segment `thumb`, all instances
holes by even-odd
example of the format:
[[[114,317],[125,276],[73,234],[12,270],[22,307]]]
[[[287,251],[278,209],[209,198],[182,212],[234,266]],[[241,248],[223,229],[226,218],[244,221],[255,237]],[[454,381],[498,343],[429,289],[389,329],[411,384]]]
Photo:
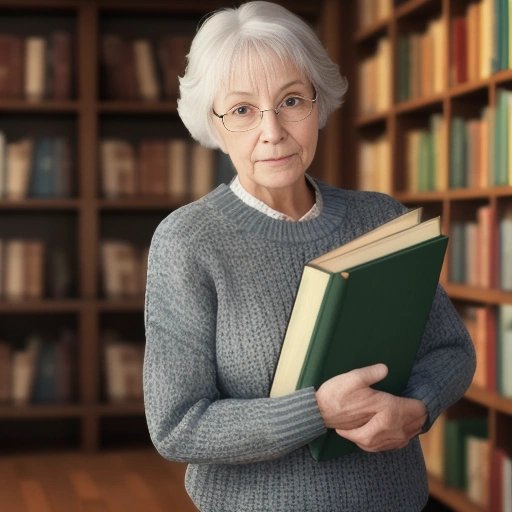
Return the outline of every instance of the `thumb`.
[[[378,363],[373,365],[360,368],[353,370],[353,372],[363,385],[370,386],[380,381],[386,377],[388,373],[388,369],[386,365],[382,363]]]

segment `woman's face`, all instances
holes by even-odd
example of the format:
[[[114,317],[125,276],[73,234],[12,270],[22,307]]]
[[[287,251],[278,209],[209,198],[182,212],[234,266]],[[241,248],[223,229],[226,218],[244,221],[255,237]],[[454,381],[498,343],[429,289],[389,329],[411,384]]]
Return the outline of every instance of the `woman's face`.
[[[222,151],[228,153],[237,171],[242,186],[256,197],[263,197],[262,189],[273,190],[291,188],[304,182],[303,176],[313,160],[318,140],[318,112],[316,104],[313,104],[312,112],[307,118],[297,122],[284,122],[271,110],[263,113],[263,119],[257,127],[249,131],[241,132],[230,132],[223,125],[221,119],[214,117]],[[214,109],[217,114],[223,114],[238,106],[251,105],[261,110],[274,109],[282,104],[284,100],[295,95],[313,99],[314,91],[310,82],[292,65],[286,66],[275,66],[277,73],[259,73],[256,80],[251,80],[249,74],[242,71],[232,80],[228,87],[216,96],[214,103]]]

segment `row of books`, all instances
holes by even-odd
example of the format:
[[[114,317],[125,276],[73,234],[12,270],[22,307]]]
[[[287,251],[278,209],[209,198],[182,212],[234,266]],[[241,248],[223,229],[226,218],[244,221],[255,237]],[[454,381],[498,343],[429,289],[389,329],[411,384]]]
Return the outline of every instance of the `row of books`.
[[[18,405],[25,405],[31,403],[67,403],[73,399],[74,352],[76,345],[75,335],[72,331],[65,329],[57,336],[51,337],[35,334],[28,336],[20,346],[8,342],[0,339],[0,402]]]
[[[11,239],[0,239],[0,299],[15,301],[22,300],[34,300],[41,299],[45,296],[53,298],[64,298],[69,296],[72,288],[72,278],[68,253],[60,247],[49,247],[42,240],[13,238]]]
[[[389,71],[391,68],[391,44],[389,38],[383,37],[378,40],[376,52],[361,61],[358,70],[358,90],[359,112],[362,114],[370,114],[384,111],[390,107],[391,103],[391,83]]]
[[[178,76],[184,73],[185,65],[185,58],[190,46],[192,36],[187,34],[180,34],[168,35],[155,42],[145,38],[133,38],[125,37],[119,34],[109,33],[102,36],[101,53],[101,60],[104,82],[101,87],[106,98],[120,100],[157,100],[163,98],[176,98],[178,94]]]
[[[512,42],[510,38],[509,29],[512,19],[512,12],[509,5],[508,0],[480,0],[466,4],[464,12],[451,19],[451,48],[450,81],[453,86],[468,81],[475,81],[489,77],[491,74],[500,70],[512,68],[512,53],[510,49]]]
[[[361,30],[374,23],[384,20],[391,15],[393,7],[393,0],[360,0],[358,3],[358,26]]]
[[[110,299],[143,298],[145,291],[147,267],[147,262],[149,247],[141,249],[127,241],[110,239],[102,241],[100,250],[101,256],[102,282],[104,295]]]
[[[446,143],[446,120],[441,114],[434,114],[429,117],[429,128],[416,128],[408,130],[405,134],[405,152],[406,180],[406,190],[412,192],[430,191],[435,190],[441,191],[447,189],[448,170],[444,156],[444,150]]]
[[[386,134],[383,134],[371,140],[362,140],[359,147],[359,172],[357,178],[357,189],[362,190],[378,191],[388,194],[392,194],[391,179],[391,164],[390,143]]]
[[[408,130],[405,135],[407,179],[406,190],[410,192],[427,191],[443,191],[449,188],[478,188],[492,186],[512,186],[512,92],[502,89],[497,89],[497,107],[486,106],[481,110],[481,116],[467,119],[459,116],[453,116],[450,127],[450,143],[448,169],[445,159],[446,145],[448,140],[446,119],[440,114],[432,114],[429,118],[428,127]]]
[[[461,316],[473,340],[477,358],[477,366],[473,381],[474,385],[488,391],[494,392],[506,397],[512,398],[512,349],[512,304],[502,304],[496,309],[484,306],[466,305],[461,311]]]
[[[0,34],[0,98],[25,98],[31,101],[38,101],[44,99],[64,100],[70,98],[72,93],[72,39],[69,33],[62,31],[55,31],[48,36],[34,35],[24,36],[6,33]]]
[[[512,512],[512,456],[501,448],[497,448],[491,453],[487,418],[475,417],[447,418],[444,414],[438,418],[429,432],[420,438],[428,472],[439,479],[446,485],[466,493],[468,498],[484,510],[492,510],[498,512]]]
[[[399,34],[397,45],[397,62],[398,70],[395,97],[399,102],[441,93],[445,88],[445,58],[447,45],[445,27],[442,17],[429,20],[424,31]],[[380,79],[389,75],[389,71],[392,67],[390,61],[389,66]],[[380,88],[380,80],[374,86]]]
[[[220,183],[229,181],[234,175],[234,169],[227,155],[181,138],[165,139],[144,139],[136,143],[117,138],[105,138],[100,141],[100,160],[102,192],[105,197],[111,198],[151,195],[200,198]]]
[[[71,175],[71,149],[69,140],[64,137],[27,137],[14,141],[8,142],[4,132],[0,132],[0,199],[47,198],[68,197],[72,194]]]
[[[499,230],[495,229],[494,210],[489,206],[482,206],[477,209],[474,219],[454,220],[451,225],[450,281],[460,283],[483,288],[497,288],[507,291],[512,291],[512,260],[511,256],[512,234],[512,204],[507,204],[498,220]]]
[[[143,396],[143,387],[142,380],[143,374],[144,342],[127,340],[115,330],[108,330],[103,333],[102,338],[104,361],[105,394],[108,401],[113,402],[141,401]]]

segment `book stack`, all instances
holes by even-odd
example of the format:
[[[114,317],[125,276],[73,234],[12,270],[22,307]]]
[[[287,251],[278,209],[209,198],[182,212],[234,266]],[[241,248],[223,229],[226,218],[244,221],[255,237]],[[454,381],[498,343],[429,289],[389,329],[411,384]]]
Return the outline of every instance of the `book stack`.
[[[129,242],[121,240],[103,240],[101,244],[101,262],[103,290],[106,298],[113,299],[140,298],[144,296],[146,280],[147,266],[147,262],[149,246],[141,250]]]
[[[68,139],[63,137],[46,137],[36,138],[28,137],[7,143],[5,133],[0,132],[0,199],[49,198],[68,197],[72,194],[71,175],[72,161],[70,143]]]
[[[407,165],[406,188],[408,192],[443,191],[447,189],[447,168],[445,164],[444,154],[446,147],[446,123],[442,115],[436,114],[429,117],[429,127],[407,130],[405,137]]]
[[[448,238],[441,235],[439,217],[421,222],[421,208],[407,213],[340,247],[311,261],[305,266],[292,310],[270,392],[271,397],[283,396],[299,389],[312,386],[316,389],[329,378],[353,369],[378,363],[387,364],[389,372],[386,378],[374,387],[398,395],[405,389],[436,290]],[[356,445],[330,430],[309,444],[312,456],[318,460],[330,459],[358,449]]]
[[[103,35],[101,49],[101,61],[105,76],[104,92],[107,99],[124,100],[146,100],[153,101],[165,98],[175,99],[178,95],[179,87],[178,76],[183,74],[185,67],[185,57],[188,52],[192,38],[189,34],[181,34],[167,35],[156,43],[146,38],[135,38],[125,37],[119,34],[110,33]]]
[[[54,31],[47,37],[36,35],[22,36],[6,33],[0,34],[0,98],[24,98],[30,101],[38,101],[43,99],[64,100],[71,98],[72,90],[72,39],[71,34],[61,31]]]
[[[398,67],[396,98],[398,102],[431,96],[442,92],[445,87],[445,62],[446,56],[445,51],[447,34],[442,18],[438,18],[429,20],[424,31],[400,35],[398,39],[397,51]]]
[[[204,147],[195,143],[191,143],[184,139],[145,139],[136,144],[118,138],[114,139],[103,139],[100,144],[102,188],[103,195],[108,198],[115,198],[133,196],[160,196],[196,199],[210,192],[217,184],[228,182],[234,175],[234,169],[227,155]]]
[[[385,134],[370,140],[362,140],[359,146],[359,156],[358,189],[363,190],[376,191],[389,194],[392,192],[391,188],[391,158],[389,138]]]
[[[455,42],[452,48],[450,75],[450,82],[454,85],[486,78],[498,71],[512,68],[511,36],[510,29],[512,25],[512,9],[508,0],[481,0],[467,4],[464,12],[453,17],[450,24],[451,40]]]
[[[103,333],[104,360],[105,376],[105,388],[107,400],[112,402],[135,401],[141,401],[143,394],[142,378],[143,374],[144,342],[133,342],[123,339],[117,332],[109,330]]]
[[[483,206],[476,209],[476,220],[453,221],[451,227],[451,236],[452,240],[450,266],[450,281],[458,283],[462,283],[477,287],[489,288],[495,285],[497,267],[495,263],[496,253],[496,242],[493,236],[495,232],[491,206]]]
[[[0,402],[11,403],[18,405],[26,405],[30,403],[68,403],[73,397],[73,385],[72,381],[73,369],[73,351],[76,343],[75,336],[70,330],[64,330],[55,338],[44,337],[38,334],[31,335],[21,345],[16,347],[7,341],[0,340]]]

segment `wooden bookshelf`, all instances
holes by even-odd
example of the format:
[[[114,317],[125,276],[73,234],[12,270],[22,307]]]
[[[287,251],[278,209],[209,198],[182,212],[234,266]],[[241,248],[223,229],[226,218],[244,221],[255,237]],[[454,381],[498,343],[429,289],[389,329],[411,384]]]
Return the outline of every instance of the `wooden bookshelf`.
[[[118,328],[125,336],[133,335],[138,343],[144,343],[143,297],[108,299],[103,292],[101,279],[100,242],[105,237],[124,236],[142,246],[148,246],[156,224],[173,210],[193,200],[190,195],[107,198],[102,195],[99,162],[99,140],[105,136],[189,136],[177,115],[175,96],[150,101],[108,99],[104,91],[104,74],[100,56],[102,35],[109,32],[118,32],[127,37],[149,37],[186,30],[191,36],[205,13],[230,4],[220,0],[123,0],[0,0],[0,34],[13,34],[20,37],[35,35],[49,36],[53,30],[64,30],[71,34],[72,48],[71,90],[69,98],[56,100],[44,97],[34,101],[22,98],[0,98],[1,129],[9,142],[25,136],[66,135],[72,140],[72,191],[66,198],[0,198],[0,239],[39,234],[47,243],[60,243],[70,257],[72,285],[66,297],[53,298],[46,295],[36,300],[0,300],[0,340],[9,341],[10,336],[18,335],[17,343],[33,329],[57,329],[60,324],[76,332],[72,371],[75,382],[71,401],[62,403],[12,405],[7,402],[0,405],[0,452],[15,452],[36,450],[69,449],[91,451],[149,443],[142,402],[111,403],[106,398],[102,343],[102,330]],[[336,0],[324,0],[319,2],[282,0],[281,3],[300,15],[316,29],[335,60],[339,60],[341,50],[339,25],[340,7]],[[343,155],[340,134],[341,114],[334,114],[320,136],[319,146],[312,173],[334,184],[339,184],[339,161]]]
[[[407,206],[423,206],[427,216],[442,215],[443,232],[449,234],[455,221],[474,220],[478,207],[489,206],[494,217],[492,223],[493,235],[497,237],[499,216],[512,202],[512,185],[494,185],[491,180],[484,186],[450,187],[450,181],[444,188],[429,190],[410,189],[409,184],[406,138],[407,131],[420,127],[427,127],[431,114],[439,114],[449,128],[457,115],[467,120],[477,117],[481,108],[497,106],[498,90],[512,90],[512,69],[491,70],[490,75],[455,83],[452,77],[454,38],[450,30],[455,17],[467,16],[467,8],[480,2],[472,0],[392,0],[389,14],[380,20],[376,20],[363,27],[358,27],[358,6],[347,7],[343,14],[343,31],[351,35],[345,41],[347,54],[353,55],[345,63],[345,72],[350,86],[345,104],[344,131],[347,135],[345,140],[354,150],[341,168],[342,185],[346,188],[359,188],[358,174],[362,172],[358,152],[364,143],[383,137],[389,141],[389,190],[392,195]],[[424,95],[400,100],[400,52],[401,36],[426,32],[430,21],[438,19],[445,32],[441,61],[436,65],[441,69],[444,82],[442,88]],[[462,400],[448,411],[448,417],[482,416],[488,419],[491,456],[487,462],[491,467],[492,453],[498,449],[512,457],[512,446],[506,434],[512,425],[512,399],[501,396],[496,392],[472,385]],[[501,304],[512,304],[512,292],[500,289],[499,282],[493,277],[491,286],[476,286],[450,280],[450,265],[452,254],[450,250],[440,279],[456,307],[481,306],[495,314]],[[376,87],[374,94],[384,81],[389,80],[391,92],[389,107],[372,111],[361,112],[359,108],[366,91],[365,84],[360,82],[360,67],[362,62],[377,55],[378,44],[381,39],[387,40],[391,48],[389,65],[375,79]],[[432,496],[455,511],[478,511],[484,509],[474,503],[461,491],[447,486],[438,478],[430,476],[430,489]],[[449,172],[453,149],[450,128],[446,132],[448,142],[441,157]],[[499,253],[495,242],[491,254],[492,265],[496,267]],[[485,510],[498,512],[494,496]],[[491,472],[490,482],[486,482],[489,494],[494,491],[491,480],[497,476]]]

